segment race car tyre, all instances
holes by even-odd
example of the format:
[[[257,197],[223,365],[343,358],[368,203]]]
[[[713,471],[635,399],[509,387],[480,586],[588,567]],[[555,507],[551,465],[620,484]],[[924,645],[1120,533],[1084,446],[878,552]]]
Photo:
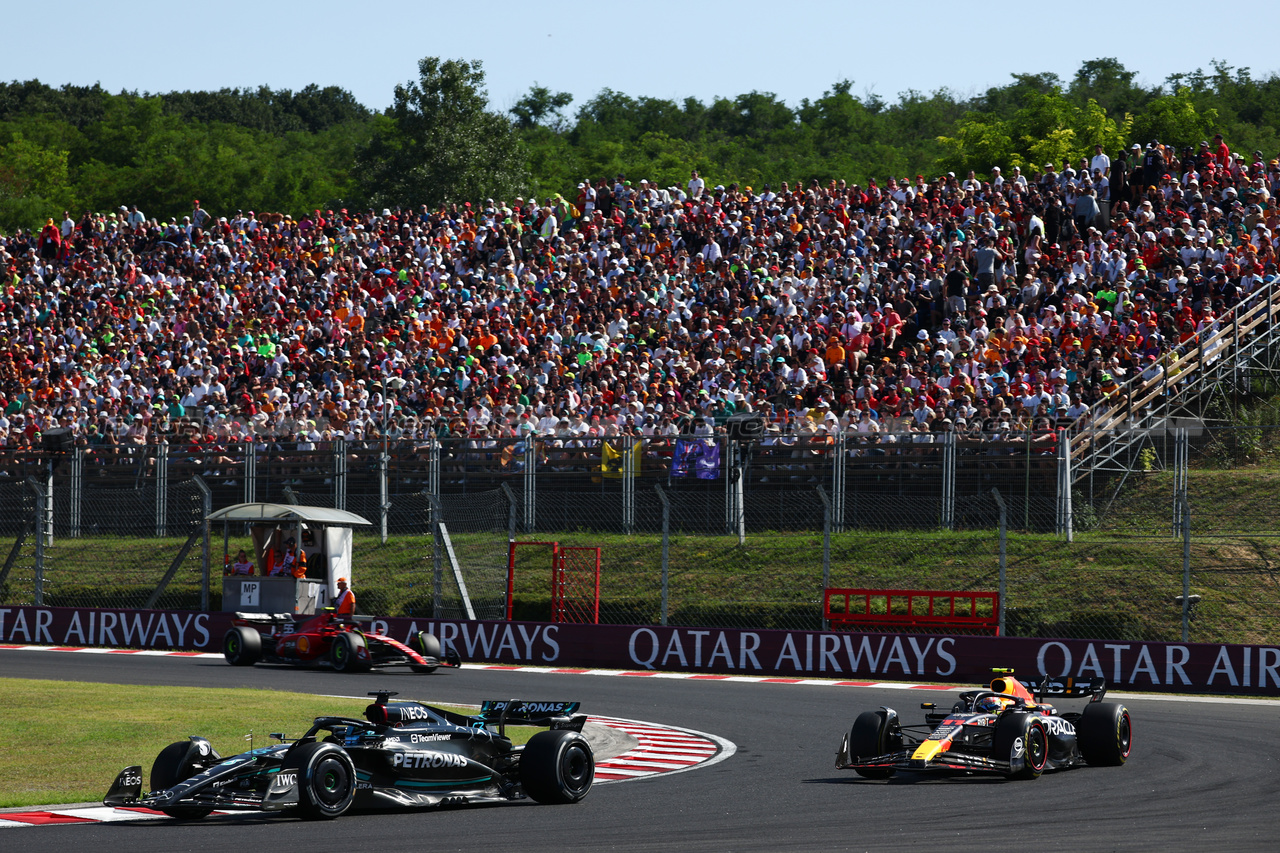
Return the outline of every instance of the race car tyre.
[[[153,763],[150,776],[150,790],[155,791],[167,790],[197,774],[199,770],[197,763],[201,753],[197,744],[189,740],[171,744],[161,751]],[[192,820],[204,818],[212,812],[211,808],[176,806],[160,809],[163,813],[172,818],[183,820]]]
[[[356,788],[356,773],[352,759],[342,748],[332,743],[312,742],[296,747],[284,761],[281,772],[296,772],[298,781],[299,817],[310,820],[336,818],[345,812],[353,802]]]
[[[993,737],[992,759],[1012,762],[1022,759],[1023,768],[1006,775],[1010,779],[1034,780],[1040,777],[1048,761],[1048,736],[1043,724],[1036,716],[1024,713],[1005,713],[998,719]]]
[[[438,638],[427,632],[420,632],[415,636],[413,646],[424,658],[433,658],[439,660],[442,656],[442,647]],[[432,673],[439,667],[417,664],[410,664],[411,669],[416,673]]]
[[[367,646],[363,637],[352,632],[344,632],[335,635],[330,651],[330,660],[335,671],[342,672],[358,672],[367,671],[370,667]]]
[[[849,737],[849,751],[851,755],[863,758],[885,755],[893,750],[889,730],[887,713],[883,711],[867,711],[858,716],[852,726]],[[854,768],[856,773],[864,778],[875,779],[886,779],[895,775],[895,768]]]
[[[234,666],[250,666],[262,658],[261,634],[255,629],[243,626],[234,626],[225,634],[223,644],[224,656],[228,663]]]
[[[591,747],[580,733],[568,730],[542,731],[533,735],[522,751],[519,768],[521,781],[526,794],[539,803],[548,804],[570,804],[581,800],[589,791],[593,783],[595,764]]]
[[[1119,766],[1125,763],[1131,751],[1132,739],[1130,714],[1121,703],[1099,702],[1086,705],[1077,729],[1079,748],[1086,762],[1093,766]]]

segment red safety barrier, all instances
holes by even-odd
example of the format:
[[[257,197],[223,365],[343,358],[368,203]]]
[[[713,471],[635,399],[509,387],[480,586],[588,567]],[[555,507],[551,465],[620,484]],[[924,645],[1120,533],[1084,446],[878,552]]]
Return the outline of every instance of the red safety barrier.
[[[824,617],[833,629],[876,632],[901,631],[912,633],[944,633],[991,636],[999,636],[999,594],[994,592],[970,592],[923,590],[851,589],[828,588],[824,590]]]

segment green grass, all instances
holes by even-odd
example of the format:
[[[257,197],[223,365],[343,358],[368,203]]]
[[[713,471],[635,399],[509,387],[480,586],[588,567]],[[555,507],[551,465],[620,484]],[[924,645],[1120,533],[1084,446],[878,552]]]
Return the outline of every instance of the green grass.
[[[247,736],[252,731],[255,746],[271,745],[270,732],[284,732],[289,738],[302,735],[314,717],[328,715],[360,717],[371,699],[330,698],[271,690],[157,687],[0,678],[0,717],[6,724],[0,743],[0,808],[99,801],[121,769],[132,764],[142,764],[145,780],[155,756],[170,743],[195,735],[205,736],[224,757],[250,749]],[[508,728],[514,742],[524,742],[535,728]],[[439,706],[465,713],[474,713],[474,709]]]

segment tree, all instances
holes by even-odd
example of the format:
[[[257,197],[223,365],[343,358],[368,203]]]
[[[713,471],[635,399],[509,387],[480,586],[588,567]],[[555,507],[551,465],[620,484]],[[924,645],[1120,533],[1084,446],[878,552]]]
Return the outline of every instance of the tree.
[[[1077,103],[1083,105],[1092,98],[1107,112],[1112,114],[1134,112],[1150,99],[1152,95],[1134,82],[1138,72],[1130,71],[1116,58],[1108,57],[1084,61],[1071,82],[1069,94]]]
[[[68,182],[67,152],[47,149],[15,133],[10,142],[0,147],[0,230],[8,230],[15,227],[34,227],[56,207],[71,206],[73,198]]]
[[[1218,119],[1218,110],[1210,108],[1203,113],[1198,112],[1194,104],[1192,91],[1186,87],[1181,87],[1172,94],[1155,99],[1147,107],[1134,121],[1134,136],[1139,139],[1151,139],[1178,146],[1195,145],[1197,141],[1208,138]]]
[[[419,80],[395,87],[394,103],[375,127],[371,140],[357,153],[356,174],[358,188],[374,206],[404,207],[470,201],[490,196],[509,198],[521,193],[528,184],[525,153],[511,120],[488,109],[482,66],[480,61],[446,60],[428,56],[419,61]]]
[[[555,130],[561,130],[565,121],[562,110],[572,102],[574,96],[565,92],[554,93],[546,87],[539,85],[535,82],[528,93],[516,102],[510,111],[516,118],[518,126],[524,130],[545,123]]]

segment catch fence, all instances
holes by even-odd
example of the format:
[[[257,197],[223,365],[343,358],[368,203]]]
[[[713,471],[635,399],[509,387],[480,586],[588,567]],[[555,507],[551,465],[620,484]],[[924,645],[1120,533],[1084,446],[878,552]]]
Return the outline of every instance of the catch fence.
[[[1003,592],[1005,636],[1275,642],[1280,591],[1273,569],[1280,560],[1280,514],[1264,473],[1241,478],[1241,470],[1268,469],[1280,440],[1277,427],[1204,428],[1151,435],[1140,464],[1124,475],[1062,491],[1070,459],[1025,442],[975,443],[950,438],[922,447],[909,442],[803,439],[766,448],[717,440],[715,477],[680,470],[676,442],[616,442],[623,464],[597,440],[541,446],[541,442],[447,442],[353,445],[304,451],[263,442],[194,452],[86,449],[52,461],[37,454],[0,453],[0,531],[6,538],[0,604],[220,609],[221,539],[210,554],[201,519],[212,509],[252,499],[343,507],[375,522],[354,534],[353,578],[363,610],[388,615],[500,618],[505,614],[508,541],[528,538],[601,549],[601,623],[751,628],[822,628],[823,590],[829,587]],[[551,619],[551,596],[547,556],[521,552],[514,618]],[[232,534],[230,553],[249,541]]]

